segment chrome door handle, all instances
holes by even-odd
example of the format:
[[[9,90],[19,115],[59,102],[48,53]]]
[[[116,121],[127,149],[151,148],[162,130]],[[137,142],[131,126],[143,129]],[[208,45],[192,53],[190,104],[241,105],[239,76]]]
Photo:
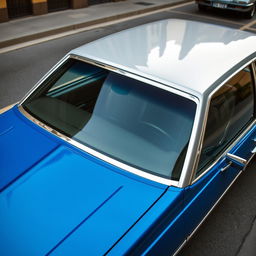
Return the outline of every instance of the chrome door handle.
[[[247,165],[248,161],[245,159],[233,154],[229,153],[227,153],[226,156],[226,158],[232,162],[232,163],[236,164],[241,167],[245,167]]]
[[[223,172],[227,170],[232,164],[231,160],[225,167],[221,168],[221,170],[219,171]]]

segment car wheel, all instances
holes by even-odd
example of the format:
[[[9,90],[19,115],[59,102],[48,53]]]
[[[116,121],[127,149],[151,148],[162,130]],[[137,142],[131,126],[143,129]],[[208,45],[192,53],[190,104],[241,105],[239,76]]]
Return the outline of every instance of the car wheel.
[[[250,19],[253,17],[256,11],[256,4],[254,4],[252,9],[250,11],[245,13],[245,18]]]
[[[207,9],[207,7],[203,5],[199,4],[198,5],[198,10],[201,11],[206,11]]]

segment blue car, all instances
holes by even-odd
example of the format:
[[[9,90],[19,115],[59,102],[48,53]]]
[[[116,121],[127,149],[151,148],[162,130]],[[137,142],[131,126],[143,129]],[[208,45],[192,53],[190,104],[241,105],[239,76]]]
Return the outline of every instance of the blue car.
[[[174,255],[184,245],[253,157],[256,151],[255,85],[256,79],[256,35],[220,26],[176,19],[167,19],[143,25],[111,35],[72,50],[37,83],[20,102],[1,111],[0,118],[0,256],[77,255]]]

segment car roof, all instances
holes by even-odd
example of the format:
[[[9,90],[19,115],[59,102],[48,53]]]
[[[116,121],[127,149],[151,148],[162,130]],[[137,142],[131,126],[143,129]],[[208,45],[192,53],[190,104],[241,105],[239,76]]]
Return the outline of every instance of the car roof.
[[[198,22],[178,19],[166,19],[142,25],[115,33],[82,46],[72,51],[70,53],[102,63],[151,79],[196,95],[205,93],[214,83],[218,79],[231,70],[234,66],[252,55],[256,56],[256,37],[254,34],[221,26]]]

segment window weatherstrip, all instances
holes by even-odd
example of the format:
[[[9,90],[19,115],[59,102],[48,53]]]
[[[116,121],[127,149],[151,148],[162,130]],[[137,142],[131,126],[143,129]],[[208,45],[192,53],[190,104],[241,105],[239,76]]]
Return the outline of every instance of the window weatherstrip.
[[[119,74],[128,77],[145,83],[164,90],[186,98],[193,101],[197,105],[199,101],[197,97],[188,92],[179,90],[180,89],[175,88],[170,85],[164,84],[156,80],[153,80],[131,72],[127,71],[102,63],[81,56],[73,55],[75,54],[70,54],[70,59],[74,59],[93,65],[100,67],[105,69]]]

